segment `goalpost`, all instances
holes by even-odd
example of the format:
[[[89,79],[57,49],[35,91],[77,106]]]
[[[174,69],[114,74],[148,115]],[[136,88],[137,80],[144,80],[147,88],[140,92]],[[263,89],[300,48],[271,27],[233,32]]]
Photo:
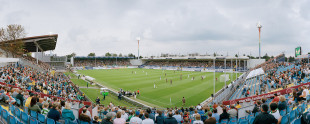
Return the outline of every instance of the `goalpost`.
[[[220,82],[225,82],[225,78],[227,82],[228,81],[230,80],[229,75],[230,74],[223,74],[221,75],[220,76]]]

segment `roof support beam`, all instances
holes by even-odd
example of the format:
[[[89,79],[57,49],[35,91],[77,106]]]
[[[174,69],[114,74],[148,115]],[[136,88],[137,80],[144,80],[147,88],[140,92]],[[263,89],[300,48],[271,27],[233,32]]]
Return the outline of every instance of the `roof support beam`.
[[[34,43],[40,50],[42,53],[44,51],[41,47],[37,42],[38,41],[34,40]],[[37,52],[38,52],[38,51],[37,50]]]

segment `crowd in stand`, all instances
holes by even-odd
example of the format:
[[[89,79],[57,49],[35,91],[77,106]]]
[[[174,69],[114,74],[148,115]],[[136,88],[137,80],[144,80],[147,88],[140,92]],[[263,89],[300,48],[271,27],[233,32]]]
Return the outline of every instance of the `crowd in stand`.
[[[165,67],[163,66],[167,66],[184,67],[200,67],[204,68],[213,67],[213,62],[212,60],[210,61],[148,61],[145,65],[158,66]],[[223,61],[216,61],[215,63],[215,67],[224,69],[225,67],[225,62]],[[226,68],[232,68],[230,67],[236,68],[236,63],[234,60],[232,63],[229,61],[227,61],[226,64]],[[243,60],[239,62],[237,66],[244,67],[244,63]]]
[[[96,66],[98,67],[101,66],[99,67],[110,66],[116,65],[121,66],[129,66],[131,65],[129,60],[127,59],[118,59],[120,60],[112,59],[114,60],[110,59],[106,59],[108,60],[95,60],[97,61],[93,60],[75,60],[74,62],[74,66],[79,67],[86,66],[90,66],[94,67]]]

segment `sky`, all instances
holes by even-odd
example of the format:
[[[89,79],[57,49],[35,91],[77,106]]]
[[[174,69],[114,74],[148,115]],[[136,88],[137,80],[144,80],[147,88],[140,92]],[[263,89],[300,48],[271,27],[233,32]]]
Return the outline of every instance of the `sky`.
[[[90,52],[95,52],[97,56],[103,56],[106,52],[115,53],[124,55],[130,53],[137,55],[138,44],[136,38],[141,36],[140,45],[140,56],[157,56],[162,53],[177,54],[199,53],[200,54],[211,54],[215,53],[225,55],[235,55],[236,53],[249,55],[258,56],[259,52],[258,47],[259,40],[258,35],[257,23],[260,22],[262,26],[261,37],[261,51],[262,56],[266,54],[275,56],[284,52],[287,56],[294,55],[294,49],[298,46],[302,47],[303,54],[310,52],[310,0],[0,0],[0,28],[10,24],[19,24],[24,26],[28,36],[35,36],[51,34],[58,34],[56,49],[52,52],[58,55],[67,55],[73,52],[80,56],[87,56]]]

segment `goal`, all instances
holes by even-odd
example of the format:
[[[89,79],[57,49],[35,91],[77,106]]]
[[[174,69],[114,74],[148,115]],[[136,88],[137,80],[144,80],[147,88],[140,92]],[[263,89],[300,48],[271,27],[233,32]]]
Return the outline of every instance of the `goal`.
[[[230,74],[223,74],[221,75],[220,76],[220,82],[225,82],[225,80],[228,81],[230,80],[229,75]]]

